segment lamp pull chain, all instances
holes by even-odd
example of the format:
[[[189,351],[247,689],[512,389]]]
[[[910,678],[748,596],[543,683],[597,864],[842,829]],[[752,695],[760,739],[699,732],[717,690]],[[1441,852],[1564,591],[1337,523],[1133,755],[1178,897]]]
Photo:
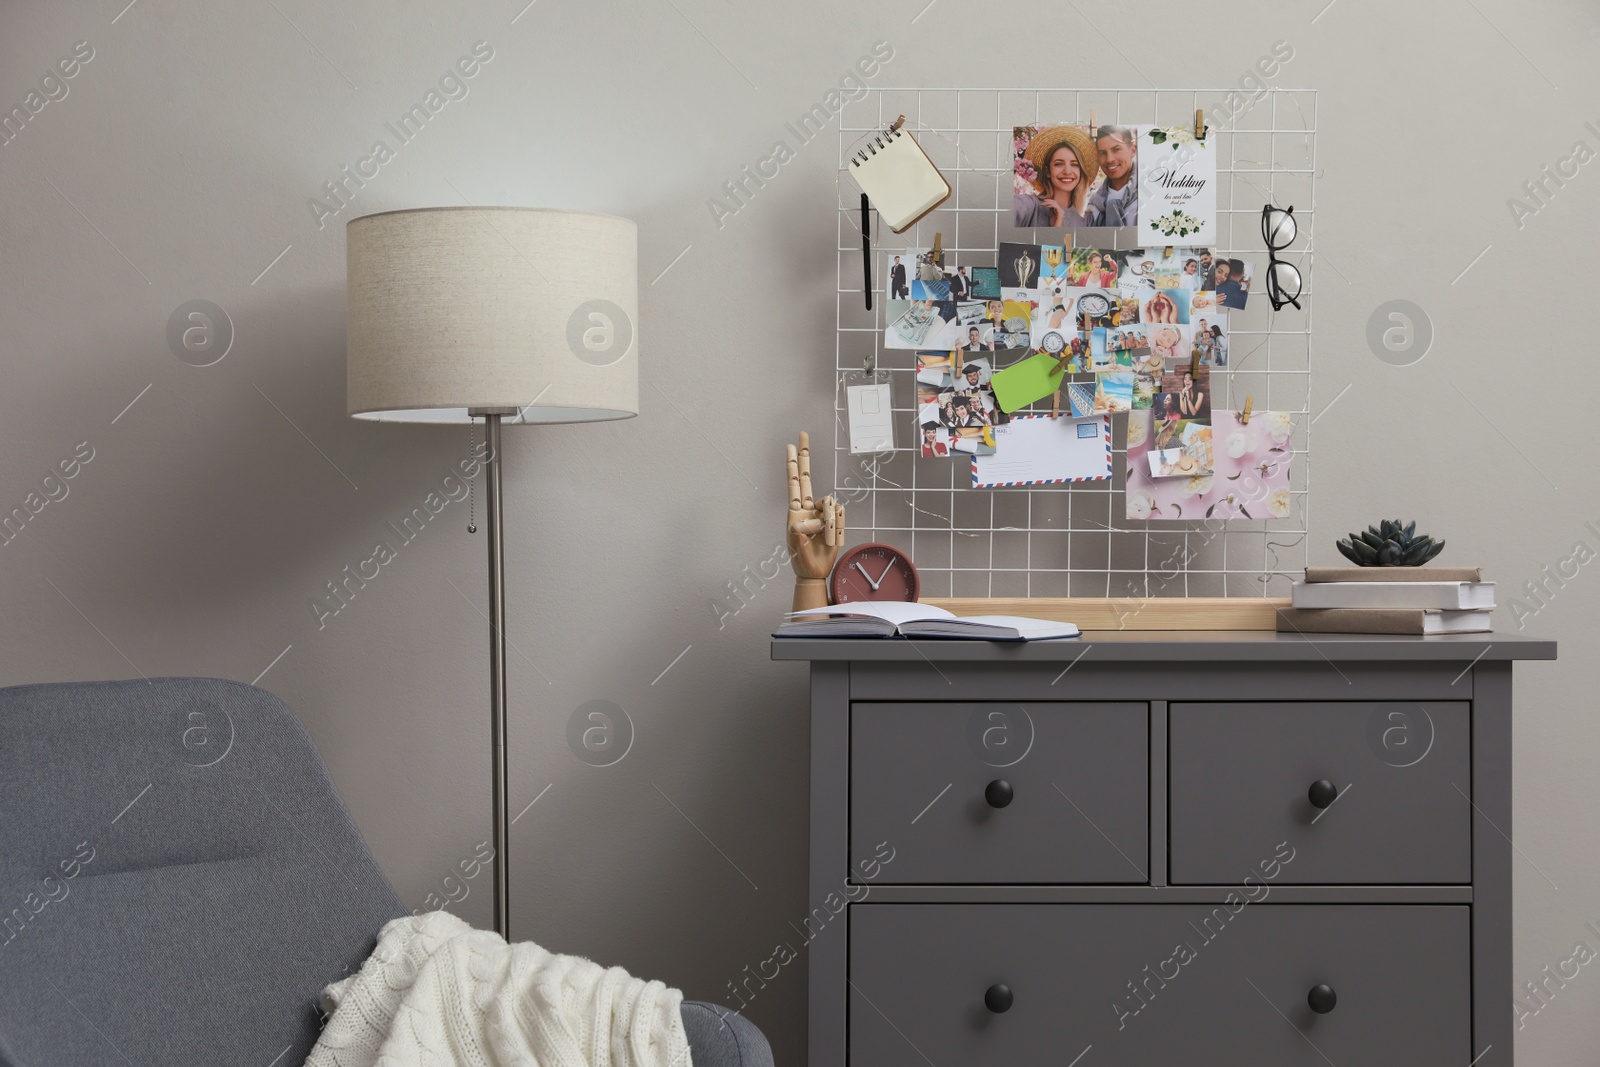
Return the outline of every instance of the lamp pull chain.
[[[469,519],[468,530],[469,534],[474,534],[477,530],[475,522],[475,497],[474,488],[475,478],[468,478],[469,492]],[[469,417],[469,452],[468,456],[469,470],[471,465],[474,442],[473,421]]]

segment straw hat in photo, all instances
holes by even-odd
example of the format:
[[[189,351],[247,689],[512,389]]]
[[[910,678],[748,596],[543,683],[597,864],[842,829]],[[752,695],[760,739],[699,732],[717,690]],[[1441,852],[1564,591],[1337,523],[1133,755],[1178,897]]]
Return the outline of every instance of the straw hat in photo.
[[[1087,187],[1093,185],[1099,173],[1097,153],[1094,143],[1087,131],[1077,126],[1062,125],[1043,127],[1032,137],[1024,155],[1034,166],[1039,176],[1034,183],[1041,193],[1040,182],[1048,177],[1045,162],[1056,147],[1064,143],[1070,146],[1077,158],[1083,175],[1083,184]]]

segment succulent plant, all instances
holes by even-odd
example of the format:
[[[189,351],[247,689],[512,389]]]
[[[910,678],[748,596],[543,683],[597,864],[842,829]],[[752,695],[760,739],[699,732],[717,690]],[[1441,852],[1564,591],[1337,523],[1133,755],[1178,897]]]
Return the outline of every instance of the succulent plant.
[[[1369,526],[1366,531],[1352,534],[1336,543],[1338,549],[1348,559],[1361,566],[1420,566],[1437,556],[1445,546],[1444,540],[1435,541],[1431,536],[1415,534],[1416,521],[1403,524],[1398,520],[1383,520],[1378,526]]]

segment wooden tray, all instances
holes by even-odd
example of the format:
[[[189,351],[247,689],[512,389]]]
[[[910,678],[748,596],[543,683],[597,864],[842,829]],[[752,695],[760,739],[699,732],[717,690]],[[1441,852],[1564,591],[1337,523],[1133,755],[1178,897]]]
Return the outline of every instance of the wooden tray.
[[[1074,623],[1082,630],[1276,630],[1276,609],[1290,607],[1290,598],[1202,597],[1174,597],[1130,598],[925,598],[922,602],[942,607],[958,615],[1013,615]]]

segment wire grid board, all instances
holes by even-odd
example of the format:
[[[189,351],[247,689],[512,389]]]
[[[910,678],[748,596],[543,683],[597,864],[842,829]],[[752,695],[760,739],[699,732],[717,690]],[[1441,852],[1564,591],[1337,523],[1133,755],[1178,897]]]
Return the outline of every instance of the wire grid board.
[[[1317,96],[1315,90],[1270,90],[1239,111],[1239,90],[877,89],[846,105],[840,116],[834,460],[836,491],[848,494],[850,538],[891,542],[911,553],[922,576],[924,597],[1285,596],[1307,561],[1313,233],[1315,210]],[[993,266],[999,242],[1060,243],[1060,231],[1016,229],[1012,224],[1012,126],[1075,122],[1190,125],[1199,107],[1217,140],[1217,252],[1253,261],[1255,278],[1247,308],[1230,313],[1231,365],[1213,372],[1215,407],[1283,411],[1293,414],[1289,518],[1272,521],[1145,521],[1125,519],[1126,415],[1113,415],[1114,477],[1108,481],[1008,489],[972,489],[969,457],[922,459],[915,430],[915,352],[883,348],[887,258],[907,247],[930,247],[941,233],[946,266]],[[873,311],[863,308],[859,189],[847,175],[849,157],[899,115],[952,187],[951,199],[901,235],[892,233],[873,213]],[[871,456],[850,454],[845,387],[862,382],[863,368],[888,374],[898,448]],[[1268,203],[1293,208],[1300,235],[1280,256],[1299,267],[1304,281],[1301,307],[1273,312],[1264,292],[1267,255],[1260,227],[1261,207]],[[1141,247],[1135,235],[1114,229],[1077,230],[1077,245],[1108,248]],[[1015,352],[999,358],[1006,366],[1027,354]],[[1049,411],[1048,399],[1023,411]]]

